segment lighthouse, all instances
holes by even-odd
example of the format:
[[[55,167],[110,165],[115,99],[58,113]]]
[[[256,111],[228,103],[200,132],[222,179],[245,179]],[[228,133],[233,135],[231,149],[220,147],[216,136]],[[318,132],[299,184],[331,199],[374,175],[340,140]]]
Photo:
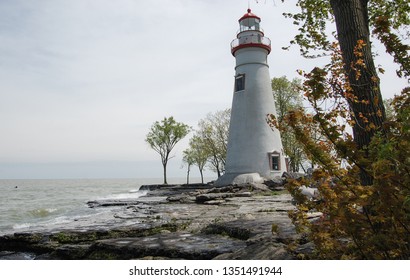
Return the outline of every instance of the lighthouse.
[[[231,53],[236,59],[233,94],[225,170],[225,174],[216,181],[215,185],[222,185],[261,182],[276,176],[281,176],[286,169],[286,163],[279,131],[270,127],[266,120],[268,114],[276,114],[275,104],[273,96],[267,58],[271,50],[271,40],[265,36],[260,26],[261,19],[249,9],[239,20],[239,30],[236,37],[231,44]]]

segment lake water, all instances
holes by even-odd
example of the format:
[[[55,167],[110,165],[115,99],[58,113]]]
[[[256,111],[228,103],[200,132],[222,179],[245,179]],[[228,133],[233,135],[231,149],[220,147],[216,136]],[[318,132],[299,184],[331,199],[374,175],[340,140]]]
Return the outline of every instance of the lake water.
[[[137,198],[145,193],[138,191],[141,185],[150,184],[162,184],[162,178],[156,179],[72,179],[50,180],[0,180],[0,235],[16,232],[27,231],[38,228],[49,228],[53,226],[61,226],[69,223],[75,220],[87,217],[92,220],[93,216],[101,215],[105,211],[110,211],[103,208],[96,209],[87,207],[86,202],[91,200],[112,199]],[[184,183],[185,179],[172,179],[168,179],[170,184]]]

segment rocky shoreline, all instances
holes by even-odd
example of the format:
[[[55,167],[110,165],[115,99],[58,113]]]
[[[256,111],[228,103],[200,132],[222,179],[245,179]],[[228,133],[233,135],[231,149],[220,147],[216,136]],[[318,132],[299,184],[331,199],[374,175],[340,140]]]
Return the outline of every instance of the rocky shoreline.
[[[139,189],[147,194],[137,199],[88,201],[88,206],[92,208],[104,207],[110,210],[108,218],[98,225],[89,221],[77,221],[71,227],[57,228],[50,231],[39,231],[23,232],[0,236],[0,259],[104,259],[276,259],[295,259],[299,254],[312,249],[311,243],[301,244],[290,252],[288,245],[299,237],[286,212],[294,208],[291,202],[291,196],[283,189],[283,180],[266,182],[262,184],[248,184],[220,187],[214,187],[208,184],[182,185],[146,185]]]

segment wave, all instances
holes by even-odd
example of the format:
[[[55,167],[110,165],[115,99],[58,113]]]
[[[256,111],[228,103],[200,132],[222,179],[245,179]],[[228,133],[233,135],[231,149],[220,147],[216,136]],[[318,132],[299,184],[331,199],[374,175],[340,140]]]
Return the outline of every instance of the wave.
[[[12,230],[23,230],[50,229],[56,226],[60,226],[66,224],[72,223],[78,220],[88,218],[96,215],[96,213],[82,213],[84,214],[72,215],[74,216],[68,215],[59,215],[54,217],[50,217],[47,219],[37,219],[36,222],[23,222],[12,225]],[[36,215],[42,215],[37,218],[49,217],[53,211],[54,213],[58,209],[37,209],[29,212],[34,212]],[[49,211],[36,211],[39,210],[49,210],[52,212],[49,214],[45,214]]]
[[[21,224],[14,224],[12,227],[13,229],[18,230],[29,228],[34,224],[28,223],[23,223]]]
[[[116,199],[114,200],[121,199],[136,199],[147,194],[147,191],[131,190],[127,193],[114,194],[103,197],[97,198],[97,200],[107,200]]]
[[[40,209],[36,209],[28,211],[28,214],[33,217],[36,218],[42,218],[47,217],[54,213],[55,212],[59,210],[55,208],[38,208]]]

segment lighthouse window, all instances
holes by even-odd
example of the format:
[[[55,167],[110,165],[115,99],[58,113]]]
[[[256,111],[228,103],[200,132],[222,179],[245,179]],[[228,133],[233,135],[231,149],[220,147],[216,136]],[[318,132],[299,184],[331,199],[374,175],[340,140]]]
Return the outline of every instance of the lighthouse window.
[[[279,153],[275,152],[271,153],[270,154],[270,164],[271,170],[280,170],[280,157]]]
[[[242,20],[240,23],[240,32],[244,31],[253,30],[260,30],[260,20],[255,18],[249,18]]]
[[[238,74],[235,78],[235,92],[244,90],[245,88],[245,75],[243,74],[239,75]]]

